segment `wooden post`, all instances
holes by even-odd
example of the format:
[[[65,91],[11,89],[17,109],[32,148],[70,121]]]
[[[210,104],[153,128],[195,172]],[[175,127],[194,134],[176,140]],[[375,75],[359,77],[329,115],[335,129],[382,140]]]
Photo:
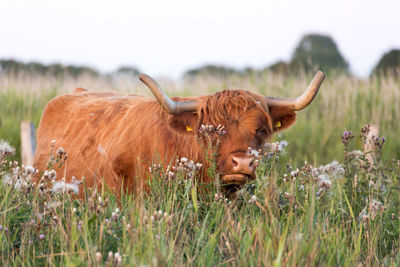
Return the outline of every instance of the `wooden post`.
[[[378,137],[379,131],[379,130],[378,126],[374,125],[370,125],[370,131],[367,137],[367,141],[364,146],[364,153],[368,153],[366,156],[367,159],[370,164],[373,165],[375,160],[374,161],[375,156],[375,152],[376,148],[372,140],[372,138],[374,138]]]
[[[22,162],[25,166],[29,165],[33,165],[34,153],[35,153],[36,145],[35,128],[33,123],[28,121],[22,121],[20,127],[21,125],[21,156]]]

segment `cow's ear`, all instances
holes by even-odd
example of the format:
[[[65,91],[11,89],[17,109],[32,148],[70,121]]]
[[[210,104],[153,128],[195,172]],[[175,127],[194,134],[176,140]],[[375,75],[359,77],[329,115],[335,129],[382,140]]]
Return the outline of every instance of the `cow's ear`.
[[[197,122],[197,114],[195,113],[189,112],[185,112],[183,113],[177,114],[170,117],[168,122],[170,127],[174,130],[175,130],[183,134],[190,133],[192,133],[195,129]]]
[[[287,108],[270,108],[269,111],[272,121],[273,131],[276,132],[283,130],[291,126],[296,120],[296,114],[294,111],[286,109]]]

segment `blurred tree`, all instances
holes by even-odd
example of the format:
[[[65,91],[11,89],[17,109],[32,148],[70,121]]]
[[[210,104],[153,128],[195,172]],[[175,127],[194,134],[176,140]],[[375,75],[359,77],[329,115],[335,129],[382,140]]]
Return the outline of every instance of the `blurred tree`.
[[[291,65],[288,63],[284,61],[280,60],[263,69],[263,71],[268,71],[272,72],[276,74],[288,75],[291,74]]]
[[[99,74],[96,70],[88,67],[82,66],[73,66],[75,65],[64,66],[60,64],[43,65],[43,64],[36,62],[32,62],[24,63],[11,59],[7,59],[5,60],[0,60],[0,74],[7,74],[16,75],[22,73],[30,75],[51,75],[57,77],[62,77],[65,75],[76,77],[85,74],[85,75],[98,76]]]
[[[251,67],[245,67],[241,73],[243,73],[245,75],[251,75],[256,74],[260,71],[259,70]]]
[[[44,74],[47,72],[48,68],[48,67],[43,65],[43,64],[36,62],[30,62],[26,64],[24,64],[23,69],[25,71],[30,74],[36,75],[39,74]]]
[[[400,77],[400,50],[398,49],[393,49],[388,52],[384,54],[375,67],[372,73],[372,75],[381,75],[379,74],[388,75],[392,75],[396,77]]]
[[[121,74],[124,75],[132,76],[136,77],[140,75],[140,70],[138,68],[130,66],[122,66],[117,69],[116,74],[121,75]]]
[[[48,72],[52,75],[56,77],[63,77],[64,73],[65,69],[64,71],[64,66],[62,64],[56,63],[54,64],[49,65]]]
[[[331,37],[323,35],[315,34],[309,34],[304,36],[303,36],[300,42],[297,46],[292,57],[291,66],[295,69],[299,68],[303,68],[305,72],[311,71],[315,71],[317,68],[326,71],[334,70],[348,72],[348,64],[344,58],[339,51],[335,43]]]
[[[22,70],[23,66],[23,64],[12,59],[7,59],[3,60],[0,60],[1,73],[17,73]]]
[[[242,72],[230,67],[219,65],[215,65],[210,64],[197,68],[191,69],[185,72],[184,75],[185,78],[192,78],[198,76],[205,76],[224,77],[229,76],[235,74],[241,74]]]
[[[78,66],[71,65],[64,67],[64,73],[73,77],[77,77],[83,75],[83,74],[91,76],[98,76],[99,74],[97,71],[91,68],[83,66]]]

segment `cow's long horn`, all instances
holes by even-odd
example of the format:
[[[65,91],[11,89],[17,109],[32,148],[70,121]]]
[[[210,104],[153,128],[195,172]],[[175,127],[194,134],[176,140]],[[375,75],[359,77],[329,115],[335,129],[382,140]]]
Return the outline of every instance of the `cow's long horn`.
[[[170,99],[156,81],[146,74],[142,73],[139,77],[140,80],[151,90],[155,97],[163,108],[167,112],[172,115],[184,112],[191,112],[197,110],[197,102],[194,100],[189,100],[176,102]]]
[[[278,107],[286,108],[290,109],[294,111],[302,110],[303,109],[310,104],[316,95],[325,77],[325,75],[322,71],[318,71],[311,82],[306,90],[301,96],[294,98],[282,98],[266,97],[266,101],[269,108]]]

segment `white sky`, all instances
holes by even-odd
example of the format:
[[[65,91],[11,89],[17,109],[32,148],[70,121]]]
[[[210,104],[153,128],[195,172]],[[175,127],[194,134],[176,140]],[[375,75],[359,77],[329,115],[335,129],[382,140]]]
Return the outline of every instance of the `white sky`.
[[[289,60],[294,49],[303,34],[316,32],[329,35],[334,38],[341,52],[349,62],[353,73],[363,76],[368,75],[383,53],[392,48],[400,48],[400,0],[337,0],[333,1],[313,0],[290,1],[286,0],[263,1],[205,0],[198,1],[180,0],[103,1],[71,0],[67,1],[47,0],[0,0],[0,58],[14,58],[25,61],[36,60],[46,63],[83,64],[94,67],[104,72],[112,71],[122,64],[135,65],[141,70],[153,75],[162,75],[177,77],[189,68],[199,66],[206,63],[218,63],[240,68],[248,66],[259,68],[266,66],[280,59]]]

